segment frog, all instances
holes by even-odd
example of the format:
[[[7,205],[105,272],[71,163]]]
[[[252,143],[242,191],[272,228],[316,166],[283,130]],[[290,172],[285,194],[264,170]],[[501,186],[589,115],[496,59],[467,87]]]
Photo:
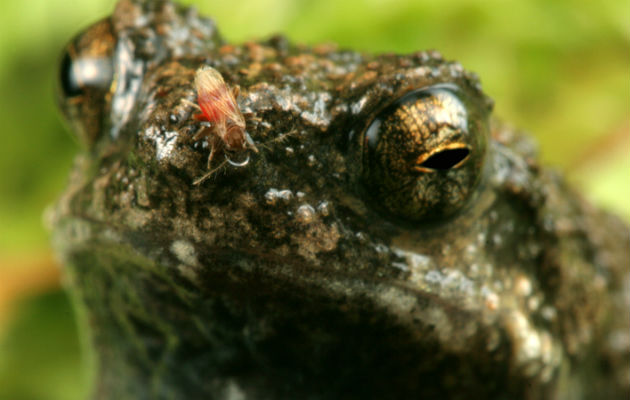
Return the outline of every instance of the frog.
[[[534,140],[492,115],[493,101],[483,92],[478,76],[433,50],[402,54],[371,54],[342,49],[333,44],[301,45],[279,35],[235,45],[223,40],[214,20],[199,15],[196,9],[167,1],[119,0],[112,14],[76,36],[64,49],[59,68],[59,107],[81,146],[66,188],[50,214],[53,244],[64,266],[65,280],[86,335],[93,376],[91,399],[356,399],[423,398],[552,399],[627,398],[630,391],[630,246],[628,226],[618,218],[590,204],[555,170],[540,165]],[[219,86],[232,94],[242,146],[229,146],[216,131],[216,120],[199,118],[200,89],[194,77],[211,72]]]

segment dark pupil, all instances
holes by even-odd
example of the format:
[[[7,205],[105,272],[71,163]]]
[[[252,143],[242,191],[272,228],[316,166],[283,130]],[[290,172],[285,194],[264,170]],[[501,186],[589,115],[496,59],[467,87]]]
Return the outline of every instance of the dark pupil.
[[[470,151],[465,148],[460,149],[454,149],[444,150],[437,153],[433,155],[426,160],[422,163],[420,165],[426,168],[437,170],[446,170],[452,168],[458,164],[467,157]]]
[[[60,73],[60,77],[61,89],[63,90],[63,94],[67,97],[72,97],[80,95],[83,93],[80,85],[77,81],[73,68],[73,61],[69,53],[67,51],[63,56],[61,61],[59,73]]]

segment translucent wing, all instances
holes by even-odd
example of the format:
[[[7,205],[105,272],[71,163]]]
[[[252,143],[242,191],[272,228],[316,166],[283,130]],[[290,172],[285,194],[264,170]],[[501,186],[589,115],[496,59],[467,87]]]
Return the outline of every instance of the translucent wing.
[[[207,66],[197,70],[195,78],[195,85],[197,92],[197,101],[203,113],[209,121],[218,125],[226,124],[228,121],[244,128],[244,119],[239,109],[232,92],[227,86],[221,74],[214,68]]]

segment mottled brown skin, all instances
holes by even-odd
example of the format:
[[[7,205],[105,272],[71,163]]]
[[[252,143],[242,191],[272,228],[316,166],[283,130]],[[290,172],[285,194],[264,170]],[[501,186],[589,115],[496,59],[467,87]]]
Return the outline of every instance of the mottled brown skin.
[[[629,391],[629,244],[627,227],[615,217],[597,210],[572,191],[556,173],[539,167],[531,141],[506,126],[488,122],[491,105],[474,75],[432,51],[403,55],[370,55],[338,50],[333,46],[297,47],[282,37],[239,45],[225,44],[211,20],[198,17],[194,11],[170,3],[126,0],[118,4],[112,17],[85,31],[69,48],[69,63],[62,64],[60,105],[85,146],[54,215],[54,241],[67,266],[68,283],[90,337],[96,370],[93,399],[314,399],[425,398],[552,399],[627,398]],[[432,190],[422,198],[422,187],[392,197],[381,187],[397,183],[390,176],[416,170],[445,141],[394,140],[394,148],[424,147],[401,162],[390,152],[366,148],[366,131],[385,110],[408,93],[440,85],[455,86],[466,109],[468,140],[457,132],[444,136],[470,150],[465,157],[430,177],[468,176],[471,182],[451,204],[430,203]],[[194,72],[206,64],[218,69],[230,87],[240,86],[239,106],[246,117],[246,128],[259,151],[240,154],[251,160],[240,168],[227,162],[200,186],[192,183],[207,171],[208,145],[194,137],[203,126],[194,117]],[[86,70],[69,68],[98,53],[107,56],[110,75],[95,77],[94,90]],[[396,198],[412,206],[395,211]],[[408,129],[396,122],[383,132]]]

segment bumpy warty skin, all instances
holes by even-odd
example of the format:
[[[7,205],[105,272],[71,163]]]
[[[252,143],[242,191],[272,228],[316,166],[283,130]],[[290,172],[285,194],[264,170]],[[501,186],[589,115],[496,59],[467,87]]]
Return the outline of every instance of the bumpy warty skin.
[[[374,55],[341,50],[332,45],[300,46],[279,35],[265,41],[228,44],[220,37],[214,22],[187,8],[167,2],[120,0],[112,16],[87,30],[69,45],[66,64],[62,65],[61,107],[84,146],[54,214],[54,243],[65,264],[70,289],[90,338],[96,372],[93,399],[258,399],[441,398],[548,399],[628,398],[630,381],[629,230],[619,219],[594,208],[568,187],[561,176],[538,165],[533,142],[510,127],[489,119],[492,106],[475,75],[434,52]],[[437,85],[456,86],[483,147],[472,171],[479,176],[465,202],[454,215],[429,221],[400,218],[385,212],[368,188],[381,184],[378,179],[366,183],[365,132],[377,113],[408,92]],[[208,142],[192,139],[205,124],[196,119],[194,73],[207,64],[220,72],[228,86],[241,88],[237,101],[258,152],[217,155],[216,173],[199,185],[192,183],[207,171]],[[81,78],[80,60],[98,59],[102,79],[92,82]]]

